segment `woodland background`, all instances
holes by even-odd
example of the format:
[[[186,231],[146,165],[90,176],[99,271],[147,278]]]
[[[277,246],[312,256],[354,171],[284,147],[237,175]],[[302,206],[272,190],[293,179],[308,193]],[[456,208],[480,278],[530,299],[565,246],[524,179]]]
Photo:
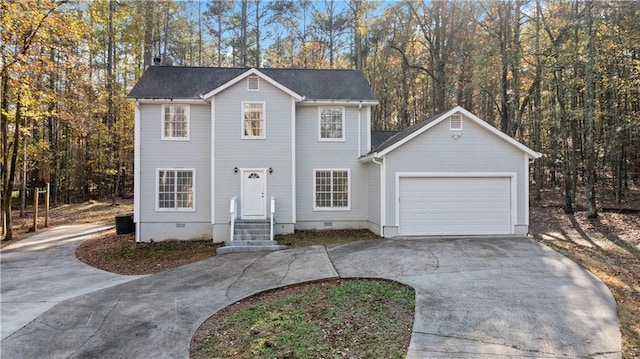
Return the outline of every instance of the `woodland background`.
[[[24,210],[33,188],[50,181],[52,205],[131,195],[133,179],[133,108],[125,96],[155,57],[164,65],[191,66],[306,68],[362,68],[380,102],[373,114],[373,130],[399,130],[459,104],[544,156],[532,165],[532,199],[540,198],[542,188],[559,188],[567,214],[582,206],[591,218],[597,215],[598,203],[604,199],[621,203],[630,189],[637,188],[640,175],[640,1],[517,0],[493,1],[384,1],[358,0],[332,1],[283,0],[159,1],[110,0],[79,1],[33,0],[0,0],[0,96],[2,147],[1,163],[2,221],[7,240],[11,238],[11,206]]]

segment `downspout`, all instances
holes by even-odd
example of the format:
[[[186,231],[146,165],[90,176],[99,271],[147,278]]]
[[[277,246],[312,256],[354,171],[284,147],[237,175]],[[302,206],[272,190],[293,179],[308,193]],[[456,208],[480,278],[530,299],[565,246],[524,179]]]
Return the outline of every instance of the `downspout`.
[[[386,219],[385,206],[385,177],[384,164],[378,160],[378,153],[374,151],[372,158],[372,162],[380,166],[380,225],[380,234],[383,239],[385,237],[384,232],[384,227]]]
[[[135,232],[135,241],[136,243],[140,242],[141,223],[141,167],[140,169],[141,161],[141,124],[140,103],[137,98],[134,105],[135,106],[134,115],[134,210],[133,219],[135,227],[134,234]]]
[[[358,142],[357,157],[360,157],[362,153],[361,142],[361,116],[362,102],[360,102],[358,108]]]

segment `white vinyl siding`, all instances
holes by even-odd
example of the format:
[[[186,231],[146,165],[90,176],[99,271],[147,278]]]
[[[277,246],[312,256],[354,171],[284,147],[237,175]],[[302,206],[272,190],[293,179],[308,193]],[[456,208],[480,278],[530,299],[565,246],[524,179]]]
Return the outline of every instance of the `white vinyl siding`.
[[[157,211],[176,210],[195,210],[195,169],[157,169]]]
[[[344,108],[340,107],[319,107],[319,141],[345,141],[345,123]]]
[[[242,138],[247,139],[265,139],[265,102],[242,102]]]
[[[215,155],[214,165],[215,189],[214,237],[217,242],[228,239],[229,213],[229,202],[232,197],[241,198],[241,169],[254,168],[264,169],[272,168],[272,172],[266,172],[268,186],[265,195],[268,201],[272,196],[276,203],[274,231],[279,231],[292,226],[294,216],[292,203],[294,183],[292,173],[294,169],[292,160],[293,142],[293,109],[291,96],[261,78],[259,91],[247,91],[247,81],[240,81],[215,96],[215,139],[212,144]],[[268,122],[264,128],[264,139],[256,140],[239,136],[238,132],[243,132],[243,124],[244,120],[242,112],[244,103],[264,103],[264,119]],[[238,173],[233,172],[235,167],[239,169]],[[311,121],[315,127],[315,116]],[[312,129],[314,139],[317,133]]]
[[[162,140],[190,140],[190,128],[189,105],[163,105],[162,132]]]
[[[346,210],[350,209],[350,171],[347,169],[316,169],[314,172],[314,210]]]

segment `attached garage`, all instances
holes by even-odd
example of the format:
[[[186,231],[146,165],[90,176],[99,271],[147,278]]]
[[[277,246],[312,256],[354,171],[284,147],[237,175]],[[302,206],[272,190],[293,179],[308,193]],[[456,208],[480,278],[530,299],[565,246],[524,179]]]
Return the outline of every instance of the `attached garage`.
[[[529,219],[529,163],[542,155],[530,149],[459,106],[396,133],[376,147],[360,161],[375,166],[371,172],[378,172],[379,177],[369,181],[374,184],[371,191],[369,203],[380,203],[379,210],[372,210],[369,227],[384,237],[411,236],[527,235]]]
[[[463,172],[459,177],[447,176],[399,176],[398,202],[399,234],[403,236],[424,235],[475,235],[510,234],[512,230],[512,220],[514,207],[512,205],[512,177],[501,175],[493,177],[471,177]]]

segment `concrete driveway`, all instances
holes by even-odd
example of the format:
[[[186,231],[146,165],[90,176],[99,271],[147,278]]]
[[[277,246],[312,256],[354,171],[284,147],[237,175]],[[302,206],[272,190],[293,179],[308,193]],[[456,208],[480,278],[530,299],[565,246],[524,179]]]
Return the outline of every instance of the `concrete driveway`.
[[[342,277],[389,278],[409,285],[416,289],[416,311],[413,332],[407,358],[583,357],[621,358],[621,344],[615,302],[607,287],[595,277],[561,255],[527,238],[413,239],[376,240],[324,247],[320,246],[266,253],[232,254],[209,259],[159,274],[147,276],[65,300],[1,340],[2,358],[188,358],[190,338],[202,322],[225,306],[260,291],[305,281]],[[3,280],[3,325],[5,288]]]

